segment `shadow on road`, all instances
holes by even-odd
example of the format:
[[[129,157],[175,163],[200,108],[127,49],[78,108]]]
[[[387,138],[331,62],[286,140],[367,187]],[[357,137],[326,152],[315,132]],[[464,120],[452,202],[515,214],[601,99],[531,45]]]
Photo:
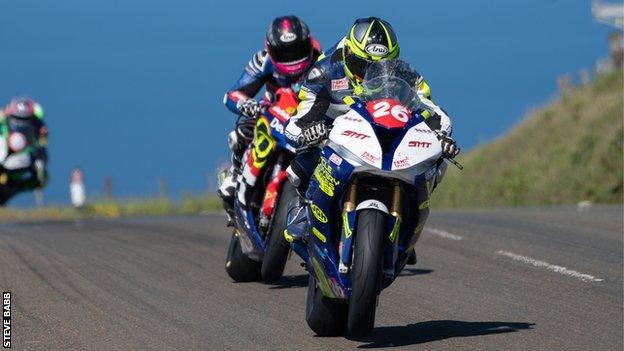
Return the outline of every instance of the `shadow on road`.
[[[535,323],[509,322],[469,322],[449,320],[440,320],[436,321],[429,321],[401,326],[383,327],[375,328],[369,336],[361,338],[355,338],[349,337],[349,339],[367,343],[357,347],[359,348],[380,348],[404,346],[424,343],[458,337],[465,337],[506,333],[515,332],[519,330],[532,329]]]
[[[308,283],[308,274],[299,274],[301,275],[287,276],[283,276],[275,285],[270,287],[269,289],[281,289],[290,288],[307,287]]]
[[[279,289],[292,288],[307,287],[308,281],[308,274],[299,274],[301,275],[288,276],[284,276],[274,285],[268,289]],[[400,275],[403,276],[411,276],[415,275],[428,274],[434,271],[430,269],[404,269]]]
[[[407,268],[409,269],[405,269],[398,275],[403,276],[411,276],[416,275],[429,274],[433,272],[435,270],[429,269],[419,269]]]

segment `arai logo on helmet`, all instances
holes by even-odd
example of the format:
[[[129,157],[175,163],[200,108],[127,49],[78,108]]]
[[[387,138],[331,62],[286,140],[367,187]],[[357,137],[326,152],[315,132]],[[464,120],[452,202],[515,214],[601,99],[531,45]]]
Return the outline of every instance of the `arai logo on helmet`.
[[[295,33],[289,32],[283,32],[285,33],[281,34],[280,39],[281,41],[286,43],[291,42],[297,39],[297,35]]]
[[[384,56],[388,54],[388,48],[385,46],[381,44],[371,44],[367,46],[366,45],[365,51],[371,55],[374,56]]]

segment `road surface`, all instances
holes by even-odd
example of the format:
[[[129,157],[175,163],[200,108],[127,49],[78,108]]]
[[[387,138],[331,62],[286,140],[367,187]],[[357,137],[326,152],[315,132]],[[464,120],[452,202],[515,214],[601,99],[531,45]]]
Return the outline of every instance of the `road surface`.
[[[419,261],[381,295],[374,332],[366,338],[315,337],[304,321],[304,313],[307,278],[296,256],[291,256],[284,279],[277,285],[232,282],[224,271],[224,258],[229,236],[221,215],[166,218],[137,218],[48,223],[0,225],[0,290],[12,292],[12,344],[14,349],[94,349],[301,350],[387,349],[434,350],[622,350],[623,330],[623,231],[622,206],[594,207],[580,213],[574,207],[434,212],[417,247]]]

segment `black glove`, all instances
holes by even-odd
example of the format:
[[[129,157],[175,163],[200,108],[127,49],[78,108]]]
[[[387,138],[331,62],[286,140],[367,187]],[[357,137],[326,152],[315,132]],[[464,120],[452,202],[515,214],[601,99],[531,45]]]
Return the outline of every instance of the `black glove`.
[[[318,122],[308,126],[302,129],[302,135],[303,139],[301,144],[304,146],[312,146],[317,144],[324,140],[327,135],[329,131],[323,122]]]
[[[441,143],[442,151],[442,157],[451,159],[457,156],[460,152],[460,148],[457,146],[455,141],[445,132],[441,131],[442,132],[436,132],[437,136]]]
[[[254,99],[249,98],[251,99],[239,100],[237,104],[237,108],[241,113],[243,115],[250,118],[256,118],[259,113],[261,109],[259,102]]]

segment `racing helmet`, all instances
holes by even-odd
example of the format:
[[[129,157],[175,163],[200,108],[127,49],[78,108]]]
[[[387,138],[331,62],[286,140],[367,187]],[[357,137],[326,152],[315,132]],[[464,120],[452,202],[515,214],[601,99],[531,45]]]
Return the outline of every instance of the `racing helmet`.
[[[267,32],[266,37],[265,45],[271,61],[277,71],[284,75],[291,77],[297,77],[305,73],[312,63],[314,54],[314,44],[308,26],[296,16],[291,15],[289,16],[277,17],[272,22]]]
[[[343,51],[344,67],[345,73],[349,79],[353,84],[358,85],[363,79],[369,65],[374,62],[386,59],[396,59],[399,55],[399,49],[398,40],[395,31],[389,23],[376,17],[358,18],[351,27],[346,37]]]
[[[40,119],[43,118],[43,110],[41,106],[31,98],[23,97],[17,97],[13,98],[3,113],[8,117],[21,118],[30,118],[35,117]]]

